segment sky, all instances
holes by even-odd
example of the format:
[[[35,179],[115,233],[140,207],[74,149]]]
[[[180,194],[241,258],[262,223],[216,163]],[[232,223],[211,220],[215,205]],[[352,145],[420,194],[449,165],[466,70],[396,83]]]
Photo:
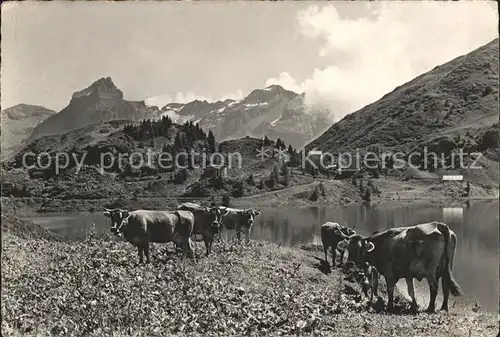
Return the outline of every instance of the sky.
[[[58,111],[67,106],[73,93],[87,87],[99,78],[110,76],[127,100],[145,100],[148,104],[162,106],[171,101],[182,102],[198,99],[216,100],[227,98],[240,99],[255,89],[277,83],[295,92],[305,92],[308,106],[327,106],[336,120],[376,100],[396,87],[437,66],[486,44],[498,36],[496,4],[483,1],[395,2],[314,2],[310,1],[276,2],[239,2],[11,2],[2,5],[1,76],[1,109],[21,103],[41,105]]]

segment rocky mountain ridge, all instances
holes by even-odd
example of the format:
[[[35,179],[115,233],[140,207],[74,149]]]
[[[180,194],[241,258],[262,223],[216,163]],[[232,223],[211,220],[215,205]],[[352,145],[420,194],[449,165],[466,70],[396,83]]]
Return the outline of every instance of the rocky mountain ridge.
[[[200,124],[203,129],[212,130],[217,140],[221,141],[240,138],[245,136],[279,138],[295,147],[301,147],[326,128],[331,123],[326,111],[312,110],[304,104],[304,96],[275,85],[262,89],[254,90],[242,100],[228,100],[213,102],[195,100],[186,104],[178,103],[170,103],[161,108],[154,106],[149,106],[143,101],[128,101],[124,99],[123,92],[117,88],[109,76],[98,80],[86,88],[73,94],[67,107],[56,114],[51,115],[36,126],[26,143],[30,142],[42,136],[57,135],[95,123],[116,120],[124,120],[139,121],[145,119],[158,119],[164,116],[169,116],[176,122],[181,124],[187,121]]]
[[[24,145],[24,141],[29,137],[35,127],[45,119],[56,114],[56,112],[41,106],[24,104],[19,104],[1,111],[1,121],[2,125],[1,130],[1,154],[2,160],[8,157],[18,150]]]

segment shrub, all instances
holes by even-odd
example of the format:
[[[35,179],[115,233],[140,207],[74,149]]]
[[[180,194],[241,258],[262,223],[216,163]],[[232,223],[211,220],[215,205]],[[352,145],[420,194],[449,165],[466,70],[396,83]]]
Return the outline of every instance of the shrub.
[[[371,200],[371,192],[369,188],[368,187],[365,191],[365,193],[363,197],[363,200],[367,202],[370,202]]]
[[[226,207],[229,207],[230,202],[230,198],[229,194],[224,194],[222,197],[222,205]]]
[[[317,201],[319,198],[318,191],[316,190],[315,189],[309,198],[310,201]]]
[[[238,182],[235,184],[235,188],[232,193],[232,196],[237,198],[239,197],[243,197],[244,195],[244,186],[243,182]]]
[[[251,186],[256,186],[256,182],[254,177],[252,173],[251,173],[248,178],[247,180],[247,184]]]
[[[180,170],[175,174],[174,182],[177,184],[181,184],[184,183],[187,179],[189,174],[187,169],[185,168],[184,168]]]

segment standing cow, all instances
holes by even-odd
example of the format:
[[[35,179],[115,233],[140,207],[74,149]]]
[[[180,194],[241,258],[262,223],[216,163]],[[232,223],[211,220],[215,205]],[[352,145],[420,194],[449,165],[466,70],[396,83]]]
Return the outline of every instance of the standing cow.
[[[206,249],[206,257],[210,254],[214,236],[215,234],[220,232],[221,222],[224,216],[228,213],[226,210],[222,210],[217,207],[204,207],[198,204],[188,202],[179,205],[176,209],[179,210],[186,210],[192,212],[194,215],[194,225],[193,234],[202,234]]]
[[[413,278],[418,280],[427,279],[430,291],[430,299],[427,312],[434,312],[439,280],[442,276],[443,300],[441,310],[448,311],[448,300],[450,290],[453,296],[459,296],[463,293],[459,285],[453,278],[452,271],[457,238],[454,232],[443,222],[434,222],[405,227],[392,228],[369,236],[365,238],[359,235],[347,236],[338,245],[339,249],[347,249],[350,260],[359,265],[366,261],[373,265],[385,278],[387,284],[388,300],[387,310],[392,311],[393,307],[393,297],[395,285],[399,279],[405,278],[414,311],[419,309],[415,298]]]
[[[111,219],[112,225],[111,232],[118,236],[123,235],[126,240],[138,248],[139,259],[139,263],[143,263],[143,254],[146,254],[146,263],[150,263],[149,242],[162,243],[174,242],[177,246],[181,246],[185,254],[194,259],[194,254],[193,245],[190,239],[194,225],[194,216],[191,212],[182,210],[176,211],[162,211],[142,210],[130,211],[119,209],[105,209],[103,214]]]
[[[325,257],[325,261],[328,265],[328,261],[327,257],[328,253],[328,249],[331,248],[332,260],[332,266],[335,267],[336,265],[336,261],[337,247],[338,243],[342,241],[346,235],[348,236],[353,235],[356,233],[354,229],[350,229],[337,223],[331,222],[327,222],[321,226],[321,238],[324,250]],[[340,264],[342,266],[342,258]]]
[[[246,241],[249,241],[250,232],[252,226],[255,221],[255,217],[259,216],[262,213],[258,210],[250,209],[238,209],[219,206],[221,210],[227,211],[222,220],[223,226],[226,230],[236,230],[236,234],[237,238],[241,241],[241,231],[246,235]]]

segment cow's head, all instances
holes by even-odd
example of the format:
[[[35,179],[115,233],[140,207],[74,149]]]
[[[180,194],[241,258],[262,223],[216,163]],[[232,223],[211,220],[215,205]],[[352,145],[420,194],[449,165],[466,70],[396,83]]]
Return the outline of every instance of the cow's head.
[[[337,248],[342,251],[347,251],[349,260],[354,262],[360,265],[365,262],[366,254],[370,253],[375,248],[374,244],[367,239],[357,234],[355,234],[349,237],[345,236],[344,235],[344,239],[337,244]]]
[[[250,209],[249,210],[245,209],[244,210],[240,212],[240,217],[242,217],[241,225],[246,229],[249,230],[252,226],[255,221],[255,217],[261,214],[262,213],[258,210]]]
[[[344,226],[339,226],[334,230],[335,234],[339,236],[344,239],[348,239],[356,234],[356,232],[354,229],[354,225],[352,229]]]
[[[128,224],[128,220],[130,216],[130,215],[129,211],[119,209],[115,209],[111,210],[106,208],[103,214],[111,219],[111,232],[117,236],[121,236],[121,232],[122,228]]]
[[[205,207],[204,209],[206,213],[208,215],[211,222],[211,227],[214,232],[218,232],[220,228],[222,221],[223,217],[228,214],[229,211],[227,209],[216,207],[218,206],[212,206],[210,207]]]

